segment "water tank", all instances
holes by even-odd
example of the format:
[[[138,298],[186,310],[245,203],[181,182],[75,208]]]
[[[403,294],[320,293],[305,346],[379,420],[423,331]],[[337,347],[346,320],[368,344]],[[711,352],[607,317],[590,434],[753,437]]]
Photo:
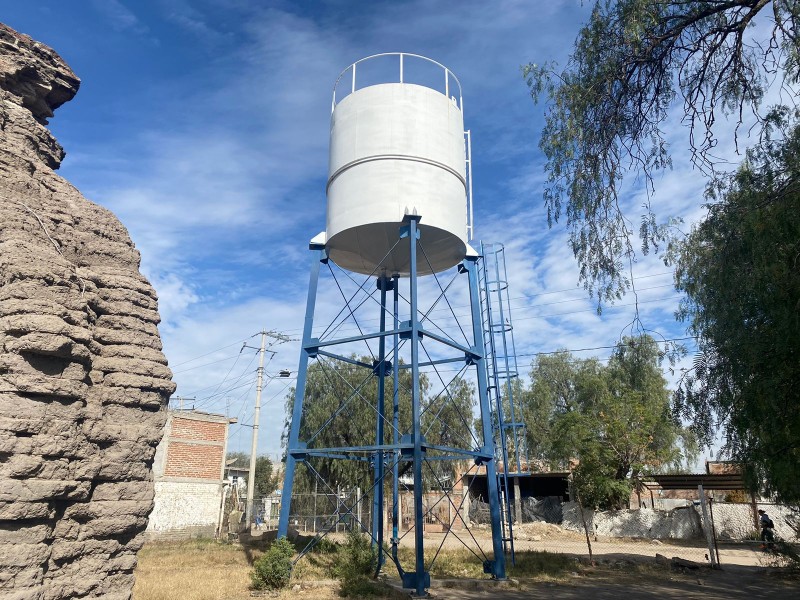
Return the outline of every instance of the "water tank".
[[[364,274],[409,275],[409,239],[399,240],[399,229],[406,214],[419,214],[420,244],[425,252],[418,252],[418,273],[422,275],[442,271],[460,262],[468,251],[468,173],[460,85],[454,75],[443,65],[421,56],[397,53],[377,55],[356,62],[343,72],[335,86],[332,107],[326,229],[326,246],[330,258],[344,269]],[[387,58],[393,61],[392,80],[359,87],[359,75],[367,71],[367,62]],[[434,86],[412,83],[411,66],[420,61],[435,67],[441,74]]]

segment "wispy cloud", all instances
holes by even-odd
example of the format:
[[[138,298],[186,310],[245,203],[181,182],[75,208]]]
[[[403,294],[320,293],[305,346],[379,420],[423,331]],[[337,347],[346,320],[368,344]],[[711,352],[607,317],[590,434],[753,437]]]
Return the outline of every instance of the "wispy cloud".
[[[175,370],[180,394],[207,399],[203,408],[245,415],[253,399],[247,393],[255,371],[247,365],[252,355],[239,357],[240,344],[262,328],[283,330],[300,337],[310,260],[306,242],[324,227],[331,89],[336,76],[353,61],[372,53],[399,50],[427,55],[449,66],[464,86],[466,126],[473,131],[477,239],[505,243],[515,334],[522,372],[536,352],[612,345],[635,316],[629,298],[597,316],[594,303],[577,284],[578,274],[562,225],[549,230],[542,205],[543,161],[536,148],[543,112],[532,104],[518,68],[522,63],[565,58],[588,8],[577,2],[463,2],[456,8],[445,2],[362,3],[359,11],[338,12],[327,2],[314,14],[293,3],[208,2],[162,2],[160,26],[195,41],[201,60],[172,67],[151,84],[150,74],[136,73],[135,100],[147,99],[148,113],[122,101],[116,112],[116,138],[75,149],[66,171],[74,174],[86,195],[116,211],[142,253],[144,270],[159,292],[165,350]],[[635,272],[655,288],[640,291],[640,315],[646,326],[673,336],[680,331],[671,318],[671,295],[669,271],[652,255],[635,264]],[[661,212],[696,219],[701,179],[682,163],[660,180],[656,201]],[[270,388],[269,425],[262,425],[262,449],[277,452],[283,415],[281,387]],[[149,28],[120,1],[93,3],[119,29],[145,35]],[[282,345],[270,369],[296,369],[298,344]],[[631,181],[625,195],[626,210],[634,218],[642,201],[641,185]],[[454,301],[461,316],[468,305],[464,291]],[[317,310],[321,324],[334,315],[322,304]],[[423,286],[432,294],[435,285],[429,278]],[[208,352],[208,358],[187,362]]]
[[[130,31],[139,35],[145,35],[149,33],[149,28],[136,15],[133,11],[126,6],[119,0],[92,0],[92,4],[95,9],[106,17],[112,28],[118,31]]]

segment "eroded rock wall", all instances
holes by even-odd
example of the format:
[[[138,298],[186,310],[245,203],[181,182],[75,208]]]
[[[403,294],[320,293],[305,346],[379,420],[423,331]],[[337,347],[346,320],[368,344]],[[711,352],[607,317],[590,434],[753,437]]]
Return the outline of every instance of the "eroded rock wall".
[[[54,109],[76,95],[80,80],[53,50],[0,24],[0,597],[17,599],[130,598],[136,557],[153,503],[152,460],[166,417],[163,407],[174,388],[158,334],[157,295],[139,271],[140,257],[122,223],[109,211],[84,199],[74,187],[54,173],[65,153],[45,126]]]

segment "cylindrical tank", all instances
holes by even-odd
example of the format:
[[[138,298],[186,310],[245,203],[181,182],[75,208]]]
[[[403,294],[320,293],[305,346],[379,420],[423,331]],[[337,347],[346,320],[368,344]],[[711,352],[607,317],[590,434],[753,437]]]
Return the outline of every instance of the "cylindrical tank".
[[[461,261],[467,252],[467,182],[465,140],[460,87],[456,78],[441,64],[414,55],[398,54],[400,67],[396,81],[357,88],[357,67],[374,56],[359,61],[344,71],[337,84],[352,69],[352,77],[345,77],[350,93],[337,104],[335,89],[331,123],[329,174],[327,189],[326,245],[330,258],[343,269],[365,274],[407,275],[410,269],[408,239],[397,242],[404,215],[419,214],[420,243],[424,251],[419,253],[418,274],[429,274],[447,269]],[[408,69],[409,57],[429,61],[442,69],[442,91],[414,83],[404,80],[404,64]]]

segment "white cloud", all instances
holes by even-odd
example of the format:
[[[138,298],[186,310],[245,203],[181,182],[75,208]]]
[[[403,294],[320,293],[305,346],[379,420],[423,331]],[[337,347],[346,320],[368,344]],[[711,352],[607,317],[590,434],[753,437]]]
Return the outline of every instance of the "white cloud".
[[[295,6],[282,9],[215,1],[203,3],[161,3],[163,16],[185,37],[199,40],[198,50],[206,59],[138,91],[152,109],[145,115],[121,103],[109,133],[133,121],[136,126],[106,144],[72,149],[69,168],[81,175],[85,195],[112,208],[126,225],[143,256],[143,268],[160,294],[165,350],[176,372],[179,394],[206,398],[205,409],[226,410],[246,415],[252,399],[253,364],[246,368],[252,355],[237,358],[241,343],[263,328],[301,334],[309,265],[308,239],[323,228],[331,93],[336,75],[353,61],[376,52],[399,50],[426,54],[452,68],[464,87],[466,126],[473,131],[477,238],[505,243],[519,364],[524,373],[532,354],[564,348],[590,348],[614,345],[635,317],[630,296],[597,316],[594,303],[578,285],[578,273],[562,224],[548,230],[541,198],[544,183],[543,160],[536,149],[544,108],[533,105],[518,68],[524,62],[566,59],[579,26],[591,7],[572,2],[531,3],[525,0],[461,3],[421,2],[368,4],[348,15],[303,15]],[[682,157],[687,130],[675,120],[666,131],[677,156],[674,169],[659,176],[653,202],[660,215],[683,216],[689,224],[702,216],[700,201],[704,180]],[[670,315],[676,304],[669,287],[656,287],[672,280],[656,256],[640,257],[635,266],[642,324],[670,338],[683,332]],[[116,0],[94,3],[118,28],[148,32],[133,12]],[[261,446],[275,453],[283,417],[282,396],[270,402],[269,424],[262,426]],[[636,226],[643,197],[640,182],[628,181],[624,190],[625,209]],[[270,369],[296,369],[298,346],[283,345]],[[457,314],[464,315],[468,303],[462,290],[453,301]],[[331,307],[319,306],[318,325],[332,318]],[[209,401],[206,395],[225,391],[231,382],[244,385]],[[211,7],[225,10],[225,23],[215,21]],[[608,349],[580,354],[608,356]],[[271,382],[274,395],[286,382]],[[210,356],[186,363],[209,351]]]
[[[92,0],[92,4],[96,10],[104,15],[108,20],[116,31],[131,31],[142,36],[148,33],[149,29],[134,13],[119,0]]]

